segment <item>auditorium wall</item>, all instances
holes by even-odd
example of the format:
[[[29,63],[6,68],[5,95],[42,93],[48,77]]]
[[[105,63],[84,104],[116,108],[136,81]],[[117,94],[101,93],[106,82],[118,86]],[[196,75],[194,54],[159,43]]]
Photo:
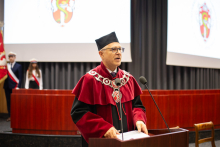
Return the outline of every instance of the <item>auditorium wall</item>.
[[[220,89],[220,70],[218,69],[198,68],[174,66],[166,66],[167,34],[167,0],[141,0],[137,1],[135,0],[131,0],[131,47],[132,63],[122,63],[121,69],[129,71],[138,81],[139,76],[144,76],[147,78],[149,87],[151,89]],[[73,89],[79,79],[87,72],[92,68],[96,67],[99,63],[68,62],[42,62],[38,64],[42,70],[43,74],[43,83],[45,89]],[[29,63],[25,62],[19,62],[23,68],[23,80],[22,87],[24,87],[25,77],[26,73]],[[2,17],[3,10],[0,9],[0,20]],[[3,0],[0,0],[0,7],[2,6]],[[145,88],[142,86],[143,90]]]

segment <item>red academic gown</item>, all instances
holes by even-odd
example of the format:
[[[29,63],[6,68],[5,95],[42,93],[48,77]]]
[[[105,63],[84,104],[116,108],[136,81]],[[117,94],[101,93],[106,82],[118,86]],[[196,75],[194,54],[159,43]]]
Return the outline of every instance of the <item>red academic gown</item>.
[[[112,96],[113,88],[107,84],[112,81],[116,78],[124,78],[126,84],[120,87],[120,90],[122,94],[122,99],[121,99],[123,111],[122,113],[123,123],[123,128],[124,132],[134,130],[135,128],[136,121],[141,120],[146,124],[146,120],[145,109],[140,99],[140,95],[142,91],[138,84],[133,76],[122,70],[118,68],[117,73],[114,79],[101,61],[101,64],[83,76],[73,90],[72,93],[75,94],[75,99],[72,106],[71,115],[74,122],[83,136],[83,146],[88,146],[89,138],[101,138],[110,128],[114,126],[117,130],[121,129],[120,123],[120,119],[119,103],[116,103]],[[99,74],[101,76],[101,78],[98,78]],[[107,77],[109,79],[103,79]]]

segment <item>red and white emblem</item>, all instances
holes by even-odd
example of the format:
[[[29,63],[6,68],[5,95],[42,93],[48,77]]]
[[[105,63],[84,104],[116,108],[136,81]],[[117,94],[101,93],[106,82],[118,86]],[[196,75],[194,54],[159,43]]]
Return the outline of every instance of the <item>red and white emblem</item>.
[[[112,96],[114,100],[116,103],[120,102],[120,101],[122,97],[122,93],[120,92],[119,94],[119,89],[120,85],[119,87],[115,84],[115,80],[113,80],[112,83],[113,91]]]
[[[72,17],[75,6],[75,0],[52,0],[51,3],[54,20],[58,23],[61,24],[61,27],[65,27],[63,26],[70,21]]]
[[[116,103],[120,102],[120,101],[122,97],[122,93],[120,91],[120,94],[118,89],[114,89],[113,94],[112,92],[112,96],[114,100]]]
[[[211,24],[211,20],[210,11],[207,6],[205,2],[203,5],[203,6],[200,7],[199,17],[200,21],[200,30],[201,34],[204,39],[204,41],[207,41],[208,37],[209,39],[210,34]]]

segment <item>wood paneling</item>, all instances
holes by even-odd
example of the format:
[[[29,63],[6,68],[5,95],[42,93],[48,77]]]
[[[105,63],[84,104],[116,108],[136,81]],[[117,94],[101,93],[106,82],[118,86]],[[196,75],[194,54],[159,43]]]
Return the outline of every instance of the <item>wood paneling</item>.
[[[13,89],[13,93],[16,94],[14,93],[23,94],[71,94],[72,92],[72,90],[60,90],[52,89],[54,90],[50,89],[39,90],[33,89]]]
[[[0,113],[8,113],[7,108],[7,104],[5,94],[5,92],[3,88],[4,84],[4,82],[3,82],[1,83],[0,84]]]
[[[57,130],[59,131],[55,130],[36,130],[22,129],[13,129],[13,133],[17,133],[32,134],[43,134],[58,135],[78,135],[81,133],[78,131],[73,131],[71,130],[72,131],[67,131]]]
[[[217,90],[215,95],[212,90],[210,94],[206,91],[202,94],[195,94],[196,93],[200,93],[195,91],[189,91],[191,92],[186,92],[188,93],[192,92],[193,94],[173,94],[161,95],[157,95],[159,92],[154,95],[155,100],[157,103],[166,121],[170,127],[173,127],[178,126],[182,128],[185,128],[193,132],[194,128],[193,124],[198,123],[211,121],[215,124],[215,129],[220,128],[220,119],[218,116],[218,112],[220,112],[220,94]],[[153,102],[153,101],[149,95],[145,94],[146,95],[141,95],[141,99],[146,109],[146,114],[148,121],[147,120],[147,125],[148,129],[153,129],[164,128],[166,127],[157,109]]]
[[[17,90],[13,90],[11,105],[11,126],[14,133],[46,134],[58,134],[67,135],[76,134],[78,130],[71,118],[70,113],[73,101],[74,101],[74,96],[71,92],[71,90],[30,90],[21,89]],[[187,129],[191,131],[194,130],[194,124],[199,123],[211,121],[215,124],[215,129],[220,128],[220,120],[219,116],[220,108],[220,90],[152,90],[152,93],[163,115],[169,126],[169,127],[173,127],[178,126]],[[167,128],[157,109],[154,103],[147,90],[144,90],[141,96],[142,102],[146,109],[147,123],[148,129],[156,129]]]
[[[56,133],[60,131],[60,133],[65,134],[65,132],[69,132],[65,135],[74,134],[78,130],[71,118],[70,113],[73,101],[74,101],[74,95],[72,94],[67,95],[65,94],[23,94],[13,93],[11,97],[12,98],[11,107],[11,126],[13,130],[14,133],[18,133],[21,131],[20,133],[29,132],[36,134],[58,134]]]
[[[139,139],[135,139],[124,141],[119,140],[115,139],[93,138],[89,138],[89,146],[92,147],[113,147],[111,146],[118,147],[161,147],[188,147],[189,145],[189,139],[188,141],[189,135],[189,131],[184,129],[179,129],[171,130],[171,133],[168,133],[167,129],[163,130],[164,129],[160,130],[148,130],[151,137],[148,137]]]

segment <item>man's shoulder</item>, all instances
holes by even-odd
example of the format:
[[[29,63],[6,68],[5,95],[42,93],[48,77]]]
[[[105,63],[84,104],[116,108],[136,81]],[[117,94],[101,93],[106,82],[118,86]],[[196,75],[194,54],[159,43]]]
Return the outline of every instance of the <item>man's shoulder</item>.
[[[97,75],[98,74],[100,69],[100,65],[98,66],[97,67],[90,70],[84,75],[86,78],[93,79],[95,75]]]
[[[15,65],[16,66],[19,68],[22,67],[21,64],[20,64],[16,62]]]
[[[128,75],[128,76],[133,78],[133,75],[131,74],[129,74],[131,73],[125,70],[119,69],[120,72],[124,75]]]
[[[94,74],[91,74],[94,72],[91,70],[85,74],[81,79],[85,80],[89,82],[89,81],[93,81],[94,79]]]
[[[84,91],[89,92],[92,86],[94,86],[95,79],[91,74],[90,75],[88,71],[86,74],[81,77],[77,84],[74,88],[72,92],[72,93],[76,95],[77,98],[80,98],[80,91]]]
[[[91,70],[87,72],[83,77],[89,79],[93,79],[94,74],[91,74],[94,72]]]
[[[128,74],[132,76],[128,71],[120,69],[124,74]]]

